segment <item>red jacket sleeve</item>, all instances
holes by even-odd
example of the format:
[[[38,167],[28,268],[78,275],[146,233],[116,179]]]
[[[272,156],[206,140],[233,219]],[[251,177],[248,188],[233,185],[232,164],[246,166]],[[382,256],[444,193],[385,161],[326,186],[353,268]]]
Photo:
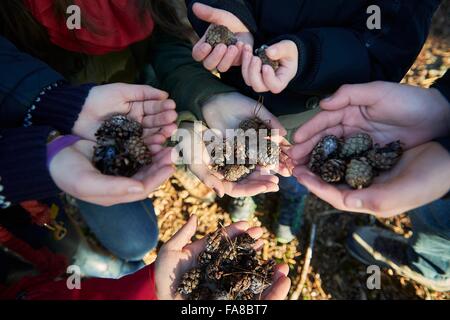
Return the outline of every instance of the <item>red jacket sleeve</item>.
[[[75,289],[71,290],[67,287],[65,279],[63,280],[40,284],[40,285],[27,290],[22,297],[27,300],[157,300],[154,277],[154,267],[151,265],[131,275],[126,276],[120,279],[102,279],[96,278],[86,279],[81,282],[81,289]]]

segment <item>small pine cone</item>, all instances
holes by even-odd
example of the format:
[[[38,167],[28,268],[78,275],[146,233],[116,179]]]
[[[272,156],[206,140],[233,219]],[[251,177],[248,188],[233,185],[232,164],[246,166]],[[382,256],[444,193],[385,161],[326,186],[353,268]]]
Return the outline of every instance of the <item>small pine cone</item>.
[[[388,144],[383,148],[376,144],[374,148],[368,152],[366,156],[369,162],[375,169],[383,171],[389,170],[396,165],[400,158],[403,153],[402,145],[400,141],[396,141]]]
[[[237,251],[236,246],[234,242],[232,243],[224,242],[221,249],[220,254],[224,262],[228,263],[233,261],[236,260],[237,256]]]
[[[249,175],[251,174],[252,170],[246,166],[244,165],[226,165],[224,169],[224,176],[225,180],[232,182],[236,182],[240,181],[244,179]]]
[[[266,51],[268,47],[267,45],[264,45],[260,47],[260,48],[255,50],[256,55],[262,60],[262,64],[265,65],[270,65],[276,72],[279,67],[280,65],[279,61],[275,61],[271,59],[267,56]]]
[[[198,268],[194,268],[187,272],[183,275],[179,286],[177,291],[181,294],[186,295],[192,294],[191,293],[199,286],[200,282],[202,270]]]
[[[230,31],[227,27],[220,25],[212,25],[208,30],[206,37],[206,42],[212,46],[213,48],[222,43],[226,45],[227,46],[234,45],[237,43],[237,39],[233,32]]]
[[[253,249],[253,245],[257,242],[247,233],[242,233],[235,238],[235,242],[238,249],[238,250],[242,250],[246,251],[251,250]]]
[[[249,289],[250,292],[255,295],[259,295],[271,285],[271,278],[269,278],[259,275],[252,275],[252,281],[250,286]]]
[[[346,139],[341,149],[340,156],[342,158],[353,158],[362,155],[373,147],[373,141],[369,134],[363,133],[359,133]]]
[[[362,189],[367,187],[371,185],[373,180],[374,175],[372,167],[367,161],[366,159],[362,158],[358,160],[356,159],[351,160],[351,161],[347,168],[346,175],[346,181],[348,185],[354,189]]]
[[[248,130],[254,129],[257,133],[258,132],[261,130],[267,130],[268,136],[270,133],[270,129],[265,122],[261,120],[258,118],[251,118],[253,119],[248,119],[241,122],[239,126],[239,128],[243,130],[244,132]]]
[[[198,257],[198,263],[200,267],[206,266],[206,265],[210,264],[213,258],[213,255],[210,253],[206,251],[203,251]]]
[[[113,116],[110,120],[104,122],[104,123],[97,132],[96,135],[97,139],[107,138],[122,139],[126,140],[132,137],[141,137],[143,134],[143,129],[140,123],[121,115]]]
[[[252,284],[252,278],[251,274],[238,274],[240,273],[236,274],[234,279],[231,282],[231,291],[236,294],[239,294],[248,290]]]
[[[276,263],[274,260],[270,260],[260,265],[255,271],[261,275],[262,275],[266,278],[264,279],[268,280],[268,281],[272,279],[275,271]]]
[[[267,141],[267,145],[266,150],[259,150],[258,155],[258,164],[262,166],[264,166],[275,165],[279,163],[280,151],[281,153],[280,147],[275,142],[271,141]]]
[[[206,268],[206,275],[208,279],[216,281],[221,279],[224,273],[223,270],[221,270],[220,266],[222,262],[222,260],[219,256],[217,259],[212,261]]]
[[[247,270],[253,270],[258,267],[259,267],[259,262],[257,258],[256,260],[256,251],[252,249],[244,249],[244,254],[238,256],[238,267]]]
[[[94,152],[93,161],[94,165],[102,174],[116,176],[130,177],[134,175],[138,170],[137,164],[131,156],[126,152],[120,148],[116,145],[110,145],[106,146],[98,145],[94,148]]]
[[[329,135],[324,137],[316,146],[313,150],[311,156],[310,161],[308,166],[313,173],[317,174],[321,174],[321,168],[325,161],[332,157],[333,157],[337,154],[342,143],[336,136]]]
[[[209,234],[206,239],[206,246],[205,251],[209,253],[214,253],[218,251],[221,245],[223,237],[221,229],[217,229],[214,233]]]
[[[344,161],[335,159],[331,159],[324,163],[322,167],[321,168],[321,177],[325,182],[332,183],[337,183],[341,181],[345,176],[346,168],[346,164]]]
[[[137,163],[139,167],[142,167],[151,164],[152,159],[151,154],[149,149],[142,139],[143,138],[137,137],[131,137],[130,139],[125,142],[126,148],[127,151],[130,155]]]

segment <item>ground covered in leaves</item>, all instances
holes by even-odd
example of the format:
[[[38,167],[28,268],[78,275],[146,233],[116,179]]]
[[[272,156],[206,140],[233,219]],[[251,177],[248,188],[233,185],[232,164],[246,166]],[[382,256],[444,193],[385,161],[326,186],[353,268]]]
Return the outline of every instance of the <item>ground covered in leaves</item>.
[[[433,299],[446,300],[450,298],[450,294],[433,292],[414,282],[395,275],[391,270],[383,270],[381,282],[381,290],[368,290],[366,284],[367,276],[366,267],[355,260],[347,253],[344,244],[349,231],[357,225],[378,225],[408,237],[412,235],[409,218],[405,215],[391,219],[378,219],[371,217],[346,213],[324,215],[317,223],[316,239],[311,262],[302,288],[298,288],[300,282],[311,230],[311,217],[306,217],[304,226],[297,240],[287,245],[277,244],[272,229],[276,221],[278,197],[275,193],[258,197],[258,212],[251,224],[264,227],[262,259],[272,259],[289,264],[292,282],[291,297],[302,299],[307,300],[336,299]],[[185,222],[191,213],[199,216],[199,231],[196,237],[201,238],[206,234],[215,231],[218,227],[232,223],[226,209],[227,199],[215,201],[214,195],[199,182],[194,186],[183,170],[179,170],[175,176],[152,195],[158,217],[161,243],[167,241]],[[424,48],[413,67],[408,73],[403,82],[412,85],[428,87],[437,79],[443,75],[450,65],[450,2],[445,2],[434,18],[431,34]],[[212,201],[202,201],[198,198],[208,196]],[[154,260],[156,253],[148,255],[148,261]],[[191,184],[188,192],[182,185]]]

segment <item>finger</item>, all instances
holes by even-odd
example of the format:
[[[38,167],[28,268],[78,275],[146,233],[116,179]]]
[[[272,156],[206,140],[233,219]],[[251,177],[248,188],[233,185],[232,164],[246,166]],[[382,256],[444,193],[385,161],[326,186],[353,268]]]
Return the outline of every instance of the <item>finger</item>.
[[[200,62],[204,61],[212,51],[213,49],[211,45],[205,42],[206,36],[203,36],[201,40],[193,47],[193,50],[192,55],[195,61]]]
[[[225,194],[227,194],[233,197],[237,197],[254,196],[261,193],[266,193],[267,191],[267,186],[263,183],[257,183],[239,184],[228,182],[224,182],[223,185]]]
[[[148,196],[151,193],[163,184],[174,174],[176,170],[174,166],[170,164],[160,167],[160,166],[156,169],[151,172],[152,174],[146,177],[143,181],[145,192]]]
[[[155,134],[153,135],[144,137],[144,141],[146,145],[150,146],[153,145],[160,145],[164,144],[167,139],[163,134]]]
[[[162,126],[163,127],[156,127],[148,129],[144,129],[144,141],[146,137],[150,137],[153,135],[163,135],[166,139],[171,137],[177,129],[178,128],[176,124],[174,123],[170,123],[170,124]]]
[[[263,79],[264,83],[269,90],[273,93],[276,94],[280,93],[285,89],[286,85],[286,84],[281,81],[275,74],[274,70],[271,66],[267,65],[263,65],[262,69],[263,73]]]
[[[253,57],[251,63],[250,61],[249,74],[249,80],[254,91],[258,93],[267,92],[268,90],[263,81],[261,70],[262,70],[262,62],[260,58],[258,57]]]
[[[247,45],[244,47],[244,51],[242,55],[242,63],[241,70],[244,81],[245,82],[247,86],[251,86],[249,75],[250,64],[253,56],[251,50],[252,50],[250,46],[248,45]]]
[[[176,105],[174,101],[169,99],[170,100],[160,101],[145,101],[144,104],[144,116],[156,115],[162,112],[170,110],[174,110],[176,109]]]
[[[196,16],[200,19],[207,22],[215,24],[223,24],[226,20],[226,16],[223,11],[201,3],[195,3],[192,8],[193,11]]]
[[[257,115],[257,117],[268,125],[271,129],[276,130],[278,130],[278,132],[274,131],[271,132],[272,136],[271,140],[275,141],[280,140],[279,136],[283,137],[287,135],[287,131],[278,119],[278,118],[271,113],[267,108],[263,107],[262,107],[258,110]]]
[[[184,247],[190,243],[196,232],[198,220],[196,215],[192,215],[184,226],[164,245],[164,250],[175,251],[181,251]]]
[[[289,266],[286,264],[280,264],[275,267],[275,272],[274,277],[273,279],[275,283],[278,279],[284,277],[288,276],[289,270]]]
[[[358,106],[362,105],[367,106],[375,105],[379,101],[386,95],[385,84],[378,82],[373,82],[367,84],[345,85],[340,88],[334,95],[321,101],[320,106],[325,110],[337,110],[349,106]]]
[[[235,59],[232,64],[234,66],[241,66],[242,62],[242,55],[244,48],[244,42],[240,41],[238,41],[236,45],[237,49],[238,49],[238,53]]]
[[[297,130],[294,135],[294,142],[298,144],[305,142],[312,138],[314,136],[326,129],[329,128],[335,127],[343,123],[345,113],[342,111],[321,111]]]
[[[211,71],[215,70],[224,57],[227,51],[227,46],[224,44],[219,44],[214,48],[212,52],[203,62],[204,67],[208,70]]]
[[[292,51],[294,47],[288,45],[287,46],[285,41],[281,41],[273,45],[266,49],[266,55],[272,60],[273,60],[277,61],[288,57],[292,57],[293,56],[293,52]]]
[[[281,277],[269,288],[267,293],[264,297],[265,300],[285,300],[289,292],[291,285],[291,280],[287,277]]]
[[[259,227],[254,227],[249,229],[245,232],[250,236],[255,240],[258,240],[263,234],[263,229]]]
[[[219,72],[227,72],[231,67],[234,62],[238,56],[239,55],[239,51],[237,47],[233,45],[228,47],[226,52],[223,58],[220,62],[217,68]]]
[[[143,184],[139,181],[133,179],[121,177],[116,177],[103,175],[99,172],[93,169],[92,171],[84,172],[79,174],[75,187],[75,195],[80,195],[92,197],[117,197],[131,195],[145,198],[145,189]]]
[[[168,110],[155,115],[147,116],[146,115],[143,119],[142,125],[143,123],[144,128],[153,128],[171,124],[175,122],[178,116],[177,112],[173,110]]]
[[[164,91],[157,89],[147,85],[142,85],[120,84],[116,84],[117,88],[121,93],[124,98],[128,101],[135,101],[158,100],[164,100],[168,98],[168,93]]]

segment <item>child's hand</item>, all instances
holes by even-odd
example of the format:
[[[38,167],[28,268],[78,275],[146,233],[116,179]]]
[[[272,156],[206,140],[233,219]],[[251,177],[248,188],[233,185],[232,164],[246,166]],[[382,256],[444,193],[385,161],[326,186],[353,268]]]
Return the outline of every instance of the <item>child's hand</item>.
[[[158,299],[163,300],[178,300],[183,298],[176,290],[182,274],[197,265],[197,257],[205,248],[205,239],[198,240],[194,242],[190,242],[196,233],[197,225],[197,218],[194,214],[188,221],[166,244],[162,246],[155,264],[155,280]],[[273,280],[273,285],[264,292],[261,298],[263,300],[281,300],[285,299],[289,291],[291,283],[287,275],[289,270],[288,266],[279,264],[276,268]],[[257,240],[263,235],[263,230],[258,227],[251,228],[247,222],[239,222],[228,226],[224,230],[228,237],[233,238],[243,233],[246,233],[256,240],[255,249],[259,249],[263,243],[262,240]]]
[[[193,49],[193,58],[199,62],[203,62],[204,67],[211,71],[216,69],[220,72],[226,72],[233,66],[240,66],[241,62],[243,48],[245,44],[249,45],[252,49],[254,41],[253,36],[248,29],[236,16],[229,12],[224,10],[214,8],[197,2],[193,7],[193,11],[198,18],[212,24],[222,25],[225,26],[235,34],[238,40],[236,45],[227,46],[224,44],[220,44],[213,49],[206,41],[206,33],[197,43]]]
[[[248,86],[252,87],[254,91],[260,93],[269,91],[275,94],[281,93],[295,76],[297,74],[299,54],[297,46],[293,41],[288,40],[284,40],[269,47],[266,51],[267,56],[274,61],[279,61],[280,65],[276,72],[270,65],[262,65],[262,60],[258,57],[253,55],[252,48],[249,46],[245,46],[242,61],[242,74],[245,82]]]

